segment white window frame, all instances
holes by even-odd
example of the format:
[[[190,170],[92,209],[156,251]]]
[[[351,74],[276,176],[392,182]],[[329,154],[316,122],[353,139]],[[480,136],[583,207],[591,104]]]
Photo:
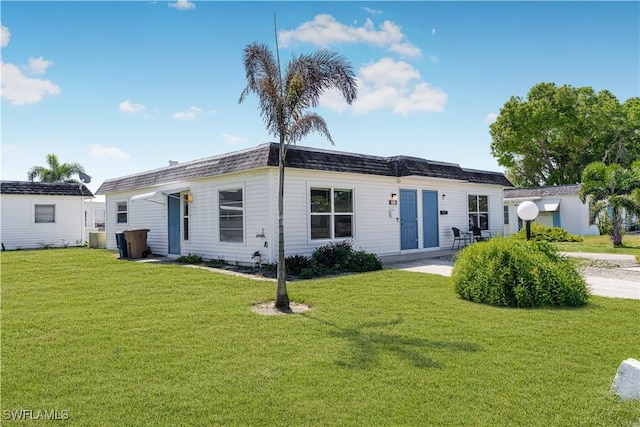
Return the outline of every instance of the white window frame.
[[[245,245],[246,239],[246,192],[243,184],[238,186],[231,186],[217,189],[217,205],[218,239],[219,243],[223,244],[240,245]],[[238,190],[242,192],[242,205],[241,209],[242,215],[242,241],[238,241],[222,240],[221,212],[220,196],[222,192],[227,192],[238,191]]]
[[[34,203],[34,224],[56,224],[56,203]],[[38,220],[38,207],[44,208],[45,207],[52,207],[53,209],[52,216],[52,220]],[[48,211],[45,215],[49,215]],[[42,216],[42,212],[40,215]]]
[[[469,221],[469,227],[471,230],[472,224],[471,220],[471,215],[476,215],[476,222],[478,226],[481,230],[489,230],[490,218],[490,198],[488,194],[468,194],[467,199],[467,217]],[[480,210],[480,197],[486,197],[487,201],[487,211]],[[476,210],[474,211],[470,210],[469,199],[471,197],[476,197]],[[480,215],[486,214],[487,219],[486,228],[484,228],[482,224],[479,220]]]
[[[355,188],[325,185],[309,185],[307,192],[308,198],[307,209],[309,221],[308,230],[308,239],[313,242],[342,240],[355,238]],[[315,190],[329,191],[330,198],[329,205],[330,210],[327,212],[312,212],[311,203],[312,205],[312,198],[311,193]],[[313,221],[313,217],[319,217],[324,216],[329,217],[329,237],[313,237],[312,234],[313,229],[312,225]],[[335,193],[339,191],[347,191],[351,193],[351,212],[336,212],[335,201]],[[336,216],[351,216],[351,236],[336,237],[335,233],[336,227]]]
[[[191,209],[189,200],[190,194],[188,193],[181,193],[181,207],[182,225],[181,223],[182,241],[185,242],[189,242],[190,240],[192,230],[191,229],[191,224],[190,217]]]
[[[118,224],[128,224],[128,201],[124,200],[120,200],[122,201],[116,201],[115,204],[115,223]],[[125,221],[119,221],[119,215],[124,213],[125,217]],[[125,208],[125,210],[123,211],[119,210],[121,204],[124,204]]]

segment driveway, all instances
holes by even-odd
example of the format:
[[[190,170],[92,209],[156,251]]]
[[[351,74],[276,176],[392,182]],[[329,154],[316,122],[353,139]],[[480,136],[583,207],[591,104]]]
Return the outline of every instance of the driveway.
[[[588,253],[562,253],[566,256],[591,260],[595,266],[584,267],[581,271],[590,289],[592,294],[606,297],[632,299],[640,300],[640,267],[636,262],[635,257],[631,255],[597,254]],[[451,261],[440,259],[421,259],[404,262],[400,262],[387,265],[384,267],[415,272],[436,274],[450,277],[453,265]]]

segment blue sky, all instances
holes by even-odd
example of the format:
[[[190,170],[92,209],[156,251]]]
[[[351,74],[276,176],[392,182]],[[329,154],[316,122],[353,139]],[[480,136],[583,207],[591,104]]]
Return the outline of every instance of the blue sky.
[[[214,2],[181,0],[177,2],[55,2],[3,1],[1,6],[2,44],[2,180],[25,180],[30,166],[46,164],[46,154],[55,153],[62,162],[79,162],[94,179],[88,188],[95,190],[106,179],[166,166],[169,160],[182,162],[251,147],[277,139],[266,132],[253,95],[238,105],[238,98],[246,85],[241,52],[246,45],[258,40],[275,48],[273,18],[275,12],[283,62],[297,54],[328,47],[349,59],[359,79],[359,98],[351,107],[328,93],[317,110],[327,122],[336,146],[314,133],[300,144],[382,156],[407,155],[457,163],[464,167],[503,171],[490,153],[489,125],[510,96],[524,96],[535,83],[551,82],[611,91],[621,102],[640,95],[640,2]]]

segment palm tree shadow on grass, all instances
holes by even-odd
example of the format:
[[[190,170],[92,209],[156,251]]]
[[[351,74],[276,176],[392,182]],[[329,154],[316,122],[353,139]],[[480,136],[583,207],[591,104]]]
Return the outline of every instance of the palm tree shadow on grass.
[[[340,360],[335,363],[342,367],[354,369],[366,369],[376,364],[382,353],[391,353],[418,368],[440,368],[440,364],[432,358],[425,356],[424,352],[430,350],[444,350],[460,352],[471,352],[480,351],[480,346],[467,342],[455,342],[433,341],[422,338],[408,337],[395,334],[366,331],[368,329],[389,327],[404,323],[401,314],[394,320],[363,323],[352,328],[343,328],[334,323],[303,313],[301,315],[305,317],[331,327],[330,335],[347,340],[352,348],[352,355],[349,361]]]

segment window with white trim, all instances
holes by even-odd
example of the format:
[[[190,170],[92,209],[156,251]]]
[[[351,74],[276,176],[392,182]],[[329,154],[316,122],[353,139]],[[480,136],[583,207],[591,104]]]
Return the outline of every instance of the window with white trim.
[[[119,224],[126,224],[128,221],[128,209],[127,202],[125,201],[118,201],[120,202],[116,202],[116,223]]]
[[[243,196],[243,190],[240,188],[236,189],[219,191],[219,229],[221,242],[244,243],[244,219]]]
[[[35,223],[55,223],[55,204],[36,204],[35,206],[34,213]]]
[[[482,230],[489,230],[489,220],[488,195],[468,195],[468,206],[469,224],[469,228],[476,227],[480,228]]]
[[[185,193],[182,197],[183,203],[183,208],[182,212],[183,220],[183,238],[184,242],[189,240],[189,221],[190,217],[189,204],[190,206],[189,199],[189,195]]]
[[[340,239],[353,237],[354,233],[354,215],[353,190],[349,189],[327,188],[310,188],[310,236],[312,240],[319,239]]]

